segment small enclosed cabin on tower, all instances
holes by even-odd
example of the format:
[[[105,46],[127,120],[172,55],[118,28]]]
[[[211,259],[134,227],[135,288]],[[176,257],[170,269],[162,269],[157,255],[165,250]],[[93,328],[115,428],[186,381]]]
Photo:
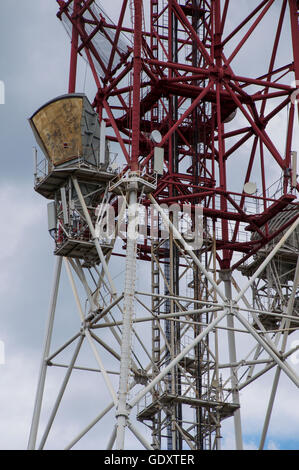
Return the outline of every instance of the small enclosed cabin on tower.
[[[35,175],[35,189],[41,194],[49,199],[53,198],[54,194],[65,179],[75,172],[78,177],[82,176],[87,181],[107,181],[114,175],[109,174],[109,150],[105,134],[105,121],[100,124],[99,118],[85,94],[76,93],[59,96],[45,104],[36,111],[29,120],[31,126],[37,142],[45,157],[42,165],[36,162]]]
[[[109,154],[106,146],[101,145],[101,138],[103,139],[99,122],[98,115],[92,107],[86,95],[82,94],[67,94],[54,99],[47,103],[36,111],[29,120],[37,142],[48,160],[56,167],[79,158],[92,165],[106,169],[109,162]]]

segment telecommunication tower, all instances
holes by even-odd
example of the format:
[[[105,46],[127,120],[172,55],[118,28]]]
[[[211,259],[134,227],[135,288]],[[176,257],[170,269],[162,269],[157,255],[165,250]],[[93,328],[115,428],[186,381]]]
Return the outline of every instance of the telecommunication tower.
[[[73,371],[81,368],[84,375],[92,370],[78,365],[82,344],[88,344],[98,364],[97,372],[110,394],[110,402],[104,403],[100,414],[65,447],[71,448],[109,413],[112,425],[102,448],[125,449],[128,432],[146,449],[190,450],[221,449],[223,421],[233,421],[236,449],[243,449],[241,391],[275,369],[273,387],[265,392],[269,398],[260,435],[260,449],[264,448],[280,377],[282,373],[298,388],[299,378],[289,358],[296,350],[291,340],[299,326],[299,216],[296,153],[294,138],[297,109],[295,80],[299,81],[299,1],[295,0],[240,2],[236,0],[122,0],[117,20],[112,21],[105,12],[105,3],[91,0],[59,0],[58,17],[71,37],[71,56],[68,94],[56,98],[36,111],[30,120],[36,139],[45,156],[43,169],[36,155],[35,190],[50,201],[48,205],[49,230],[55,245],[56,266],[45,341],[28,448],[44,448]],[[80,317],[77,334],[53,351],[51,343],[62,263],[66,270]],[[48,366],[55,366],[60,354],[71,346],[75,346],[60,390],[44,430],[39,429]],[[89,100],[85,94],[76,92],[77,58],[79,54],[87,61],[97,87],[97,94]],[[111,263],[118,256],[120,269],[125,271],[124,282],[116,284]],[[140,263],[144,272],[144,283],[135,278]],[[117,149],[118,158],[112,163],[112,149]],[[265,53],[262,58],[257,52],[263,46]]]

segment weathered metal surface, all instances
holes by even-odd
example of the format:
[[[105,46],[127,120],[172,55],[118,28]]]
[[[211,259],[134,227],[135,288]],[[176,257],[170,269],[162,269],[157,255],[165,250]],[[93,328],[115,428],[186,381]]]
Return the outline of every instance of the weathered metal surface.
[[[83,107],[83,101],[82,97],[65,98],[52,102],[41,109],[31,118],[34,125],[48,157],[54,165],[58,165],[76,157],[82,156],[83,150],[82,146],[81,123]]]

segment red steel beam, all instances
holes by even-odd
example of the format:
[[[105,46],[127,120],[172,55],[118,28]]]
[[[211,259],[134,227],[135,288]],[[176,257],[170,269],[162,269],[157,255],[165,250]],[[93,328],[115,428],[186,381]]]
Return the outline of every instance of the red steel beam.
[[[269,157],[284,172],[283,195],[288,196],[290,178],[289,174],[295,106],[290,106],[285,152],[284,156],[267,131],[276,116],[289,104],[294,88],[288,85],[288,77],[294,70],[295,78],[299,81],[299,0],[281,0],[280,8],[271,12],[275,21],[273,38],[265,73],[255,78],[233,69],[230,64],[248,40],[253,40],[255,28],[268,16],[274,0],[261,0],[250,14],[223,37],[223,32],[227,30],[232,4],[229,0],[206,0],[201,3],[200,22],[193,18],[195,2],[172,0],[162,5],[157,1],[156,13],[152,11],[150,31],[142,31],[142,5],[147,6],[142,0],[134,0],[134,29],[123,25],[129,1],[123,0],[116,26],[91,11],[93,0],[78,2],[80,9],[70,17],[72,1],[61,2],[59,16],[65,14],[73,24],[73,34],[69,90],[75,91],[76,57],[80,38],[98,88],[98,92],[93,105],[106,114],[105,118],[112,134],[107,139],[118,142],[128,164],[127,169],[151,172],[154,149],[148,135],[154,129],[159,129],[163,137],[160,145],[165,148],[165,174],[160,176],[156,195],[157,199],[168,204],[175,202],[191,204],[202,201],[206,217],[222,220],[222,240],[217,241],[218,261],[232,262],[234,249],[253,254],[269,237],[267,224],[281,207],[271,208],[271,202],[266,196]],[[232,155],[236,155],[238,151],[242,152],[241,176],[244,183],[250,180],[254,164],[259,167],[259,178],[263,195],[264,211],[258,218],[250,218],[244,210],[246,194],[234,200],[227,175]],[[286,19],[287,5],[290,12],[292,42],[294,61],[278,67],[276,63]],[[263,242],[249,241],[247,247],[237,242],[238,233],[245,222],[263,238]],[[111,51],[106,68],[100,53],[91,39],[101,32],[105,34]],[[133,51],[120,57],[118,42],[123,31],[132,37]],[[235,110],[239,110],[248,123],[238,125],[238,118],[225,131],[224,120]],[[171,26],[174,19],[178,24],[176,41],[178,58],[172,54],[174,40]],[[176,145],[176,168],[172,168],[172,145]],[[226,56],[226,52],[238,33],[242,36]],[[177,120],[172,114],[172,105],[175,99],[177,103]],[[97,61],[103,71],[100,78],[96,73]],[[88,35],[85,29],[86,22],[93,27]],[[261,223],[265,223],[265,236],[259,227]],[[193,51],[184,57],[185,46]],[[228,221],[232,221],[233,230],[228,231]],[[245,151],[250,155],[243,166]],[[92,20],[87,20],[87,11],[92,15]],[[223,250],[222,259],[218,250]],[[116,56],[120,60],[115,66]],[[198,139],[195,144],[195,131]],[[109,27],[113,35],[108,34]]]
[[[140,94],[141,86],[140,88],[141,74],[141,55],[142,33],[142,0],[134,0],[134,6],[135,10],[134,19],[134,35],[133,80],[133,98],[132,121],[132,143],[131,166],[131,171],[138,171],[140,129]]]
[[[79,20],[79,14],[78,16],[81,0],[74,0],[73,12],[72,17],[73,24],[72,29],[71,54],[70,63],[69,83],[68,92],[71,93],[75,93],[76,87],[77,66],[78,48],[79,33],[77,24]]]

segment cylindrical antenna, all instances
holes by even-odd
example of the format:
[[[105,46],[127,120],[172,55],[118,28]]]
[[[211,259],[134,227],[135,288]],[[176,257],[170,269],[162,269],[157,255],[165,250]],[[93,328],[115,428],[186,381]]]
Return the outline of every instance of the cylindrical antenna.
[[[291,159],[292,173],[292,177],[291,182],[292,188],[296,188],[297,184],[297,151],[292,151],[291,154]]]
[[[38,162],[37,153],[37,149],[34,145],[33,150],[33,160],[34,176],[34,181],[36,181],[37,177],[37,168]]]

